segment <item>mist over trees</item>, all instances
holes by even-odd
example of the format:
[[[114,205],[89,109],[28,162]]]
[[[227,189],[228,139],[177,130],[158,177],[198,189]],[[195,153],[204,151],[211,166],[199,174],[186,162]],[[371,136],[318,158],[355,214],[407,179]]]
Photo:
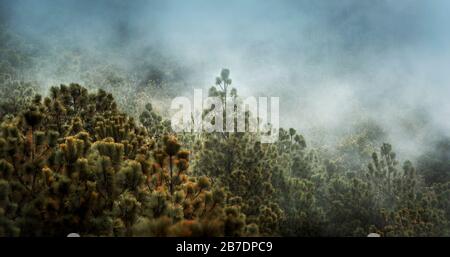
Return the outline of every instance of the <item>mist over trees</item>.
[[[401,22],[384,34],[378,29],[401,18],[420,18],[426,28],[437,26],[427,13],[437,8],[429,5],[420,12],[409,12],[420,7],[346,2],[341,6],[287,2],[286,7],[272,3],[239,5],[233,1],[222,8],[225,15],[238,7],[240,16],[234,24],[228,19],[215,21],[216,29],[200,25],[211,5],[192,4],[176,21],[171,14],[181,3],[157,1],[150,4],[139,1],[129,5],[116,1],[94,3],[68,1],[50,8],[47,3],[19,1],[15,4],[2,3],[0,25],[0,236],[65,236],[71,232],[85,236],[367,236],[370,232],[385,236],[448,236],[450,217],[450,140],[444,115],[449,108],[441,96],[447,92],[446,78],[438,69],[422,79],[418,74],[436,66],[436,61],[425,60],[420,64],[405,65],[415,52],[395,48],[396,44],[405,44],[414,49],[426,49],[423,28],[418,26],[400,35],[395,34],[404,28]],[[169,103],[176,96],[189,95],[194,87],[207,88],[209,96],[238,98],[251,94],[280,96],[282,125],[276,143],[262,145],[256,132],[176,133],[171,129]],[[44,19],[40,28],[28,25],[45,14],[58,12],[55,16],[68,26],[63,29],[52,18]],[[274,23],[267,24],[257,13],[273,8]],[[254,20],[267,26],[266,34],[251,25]],[[386,62],[373,60],[371,49],[377,50]],[[71,21],[70,6],[75,14],[85,13],[77,22]],[[326,31],[335,44],[327,47],[327,40],[320,37]],[[186,21],[187,33],[180,33],[179,21]],[[373,14],[386,10],[386,22]],[[305,16],[293,19],[308,9],[316,16]],[[350,9],[355,20],[340,17]],[[398,57],[404,54],[401,64],[386,59]],[[299,45],[304,32],[311,40]],[[276,31],[293,33],[288,37],[280,37]],[[343,59],[339,56],[354,53],[355,58]],[[254,119],[254,114],[246,112],[245,120]],[[323,51],[328,51],[328,61],[323,63]],[[343,23],[354,29],[349,36]],[[447,38],[439,38],[436,44],[445,44]],[[235,34],[240,21],[243,33]],[[366,26],[355,25],[361,20],[367,21]],[[197,19],[191,18],[192,14],[203,14]],[[346,85],[350,81],[361,86]],[[329,86],[320,77],[329,79]],[[277,14],[287,14],[282,20]]]

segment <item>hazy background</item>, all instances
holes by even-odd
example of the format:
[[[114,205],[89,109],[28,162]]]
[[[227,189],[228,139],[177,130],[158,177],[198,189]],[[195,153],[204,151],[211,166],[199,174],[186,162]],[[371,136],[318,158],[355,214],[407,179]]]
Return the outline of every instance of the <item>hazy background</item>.
[[[450,1],[391,0],[289,1],[263,1],[251,0],[231,1],[181,0],[177,1],[55,0],[2,0],[0,6],[1,21],[35,46],[36,53],[48,61],[29,71],[28,78],[38,80],[46,86],[62,83],[82,81],[83,74],[91,69],[91,64],[106,62],[114,64],[131,73],[147,73],[163,65],[168,71],[167,78],[184,82],[186,90],[196,87],[209,88],[222,67],[230,68],[234,85],[242,95],[280,96],[282,125],[295,127],[312,140],[333,144],[336,137],[351,130],[353,125],[360,120],[372,119],[387,132],[389,142],[406,157],[413,156],[422,151],[427,143],[450,135],[450,26]],[[65,58],[59,54],[68,49],[81,54]],[[79,62],[80,69],[65,69],[67,62]]]

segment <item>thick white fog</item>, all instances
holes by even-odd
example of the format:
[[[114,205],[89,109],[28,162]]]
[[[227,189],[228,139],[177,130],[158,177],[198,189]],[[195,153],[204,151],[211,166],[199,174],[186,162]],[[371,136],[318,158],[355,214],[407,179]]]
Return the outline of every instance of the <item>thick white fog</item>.
[[[336,136],[348,132],[357,121],[371,118],[386,131],[389,141],[405,156],[415,156],[425,144],[444,136],[450,136],[450,47],[450,2],[443,0],[431,1],[409,0],[400,1],[388,0],[367,1],[355,0],[331,1],[260,1],[254,0],[232,1],[208,1],[204,0],[178,1],[131,1],[19,0],[0,3],[3,22],[30,42],[39,46],[39,54],[50,61],[38,67],[41,72],[28,75],[46,85],[81,80],[83,70],[56,72],[61,66],[61,60],[70,62],[75,60],[58,56],[58,49],[69,48],[83,53],[89,60],[81,59],[88,71],[90,62],[110,62],[131,72],[141,72],[146,66],[141,63],[157,67],[165,60],[176,63],[186,84],[186,90],[196,87],[209,88],[222,67],[230,68],[234,86],[241,95],[280,96],[280,124],[297,128],[312,140],[334,142]],[[315,137],[318,130],[322,136]]]

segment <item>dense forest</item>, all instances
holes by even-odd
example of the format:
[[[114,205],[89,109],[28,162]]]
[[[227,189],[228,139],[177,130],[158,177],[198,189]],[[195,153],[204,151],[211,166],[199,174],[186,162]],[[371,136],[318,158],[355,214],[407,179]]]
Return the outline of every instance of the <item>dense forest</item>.
[[[182,68],[161,57],[159,66],[153,66],[151,61],[136,64],[136,75],[106,62],[81,62],[91,58],[75,49],[48,49],[52,53],[57,53],[61,65],[55,73],[77,72],[81,79],[70,83],[55,83],[49,88],[33,77],[47,61],[38,54],[41,46],[28,42],[6,27],[0,27],[0,236],[65,236],[73,232],[85,236],[365,236],[375,232],[383,236],[450,236],[450,140],[443,137],[413,160],[403,160],[396,156],[396,146],[387,141],[383,129],[371,120],[360,121],[336,146],[314,144],[297,128],[280,128],[278,141],[270,144],[260,143],[258,134],[252,132],[174,133],[166,108],[167,103],[184,87]],[[228,94],[239,98],[239,85],[234,89],[233,70],[224,69],[211,74],[209,96],[223,97]],[[230,93],[220,86],[222,82],[230,85]]]

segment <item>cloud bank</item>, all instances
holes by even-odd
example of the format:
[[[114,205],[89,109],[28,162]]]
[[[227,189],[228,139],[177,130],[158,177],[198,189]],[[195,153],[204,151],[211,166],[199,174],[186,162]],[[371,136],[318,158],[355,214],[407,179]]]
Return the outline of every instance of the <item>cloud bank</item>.
[[[353,123],[359,119],[373,119],[387,132],[392,143],[407,156],[413,156],[424,142],[443,136],[450,136],[450,75],[447,70],[450,64],[449,2],[442,0],[432,1],[408,0],[402,1],[386,0],[368,1],[354,0],[332,1],[259,1],[255,0],[209,1],[204,0],[178,1],[149,1],[139,0],[131,1],[19,0],[1,4],[3,22],[39,47],[43,58],[49,58],[46,77],[54,77],[49,83],[78,79],[80,71],[66,72],[61,75],[56,74],[58,62],[54,61],[55,49],[74,49],[99,62],[107,60],[132,72],[142,63],[158,66],[162,59],[169,59],[181,67],[181,75],[188,86],[206,88],[213,84],[215,76],[223,66],[229,68],[235,86],[242,95],[279,96],[281,101],[281,122],[283,126],[294,126],[312,137],[317,130],[328,131],[326,141],[351,129]]]

